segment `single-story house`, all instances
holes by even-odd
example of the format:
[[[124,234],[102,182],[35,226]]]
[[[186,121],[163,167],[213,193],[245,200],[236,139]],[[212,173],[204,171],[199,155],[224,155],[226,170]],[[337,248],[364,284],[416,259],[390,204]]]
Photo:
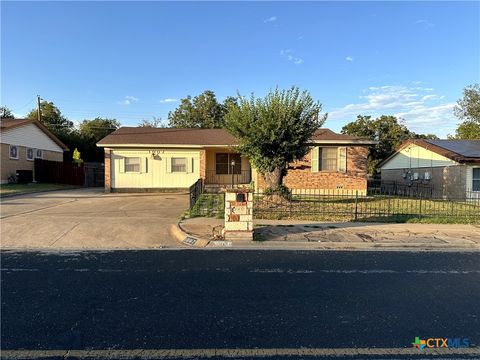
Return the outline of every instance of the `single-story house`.
[[[62,162],[64,151],[68,151],[68,147],[64,144],[41,123],[39,121],[30,119],[0,119],[1,145],[1,184],[7,183],[10,176],[14,176],[18,171],[25,170],[34,172],[34,161],[36,158]]]
[[[382,182],[393,181],[410,185],[417,183],[430,184],[433,190],[444,197],[451,198],[477,197],[480,193],[480,140],[445,140],[411,139],[403,143],[396,152],[382,162],[380,166]]]
[[[105,191],[151,191],[161,189],[175,190],[188,188],[199,179],[203,179],[206,188],[217,190],[232,184],[238,185],[254,183],[256,190],[263,190],[265,186],[264,179],[251,165],[248,159],[235,151],[237,139],[223,129],[189,129],[167,128],[122,127],[98,142],[97,146],[105,148]],[[339,134],[327,129],[319,129],[311,139],[311,150],[304,159],[290,165],[283,183],[294,191],[307,190],[317,193],[329,193],[350,191],[365,195],[367,187],[367,163],[368,147],[375,142],[357,137]]]

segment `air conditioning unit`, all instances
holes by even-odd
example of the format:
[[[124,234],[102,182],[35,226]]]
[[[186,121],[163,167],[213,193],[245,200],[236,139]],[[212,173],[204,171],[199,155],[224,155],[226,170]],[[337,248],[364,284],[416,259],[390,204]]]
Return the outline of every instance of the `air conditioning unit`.
[[[418,172],[414,172],[413,175],[413,180],[418,180],[419,178],[419,173]]]
[[[424,177],[425,180],[431,180],[431,173],[429,172],[425,172]]]

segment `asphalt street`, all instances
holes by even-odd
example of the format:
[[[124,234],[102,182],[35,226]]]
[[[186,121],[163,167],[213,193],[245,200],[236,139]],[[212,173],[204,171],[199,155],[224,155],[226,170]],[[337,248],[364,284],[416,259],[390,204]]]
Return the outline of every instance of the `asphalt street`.
[[[286,349],[284,355],[301,357],[294,349],[320,349],[317,355],[326,349],[410,349],[415,337],[468,338],[472,347],[480,346],[480,253],[452,252],[366,252],[187,250],[154,250],[148,251],[68,252],[24,252],[2,251],[1,258],[1,344],[4,357],[29,357],[41,357],[40,349],[51,351],[50,356],[72,350],[96,350],[99,358],[107,356],[100,351],[115,350],[127,358],[137,358],[135,354],[128,355],[128,350],[171,350],[174,355],[185,351],[185,357],[200,358],[213,349],[257,349],[252,358],[257,358],[273,349]],[[237,352],[236,358],[249,358],[249,352]],[[393,350],[390,356],[403,358]],[[360,358],[374,358],[367,353]],[[470,357],[456,354],[454,358]]]

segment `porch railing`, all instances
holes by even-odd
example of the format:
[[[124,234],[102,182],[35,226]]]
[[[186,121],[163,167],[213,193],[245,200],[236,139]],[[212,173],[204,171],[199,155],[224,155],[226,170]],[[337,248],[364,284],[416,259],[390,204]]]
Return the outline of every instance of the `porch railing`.
[[[202,179],[198,179],[194,184],[190,186],[189,191],[189,209],[191,210],[204,190],[203,183]]]
[[[242,170],[235,174],[217,174],[215,170],[207,170],[206,173],[205,184],[232,185],[245,184],[249,184],[251,181],[251,170]]]

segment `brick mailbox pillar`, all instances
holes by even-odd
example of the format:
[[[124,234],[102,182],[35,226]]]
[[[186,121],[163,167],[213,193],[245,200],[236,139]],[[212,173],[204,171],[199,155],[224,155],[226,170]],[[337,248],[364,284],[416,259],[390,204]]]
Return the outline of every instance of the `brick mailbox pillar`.
[[[225,194],[225,225],[223,231],[224,240],[253,240],[253,194],[249,190],[241,189],[235,190],[227,190]]]

